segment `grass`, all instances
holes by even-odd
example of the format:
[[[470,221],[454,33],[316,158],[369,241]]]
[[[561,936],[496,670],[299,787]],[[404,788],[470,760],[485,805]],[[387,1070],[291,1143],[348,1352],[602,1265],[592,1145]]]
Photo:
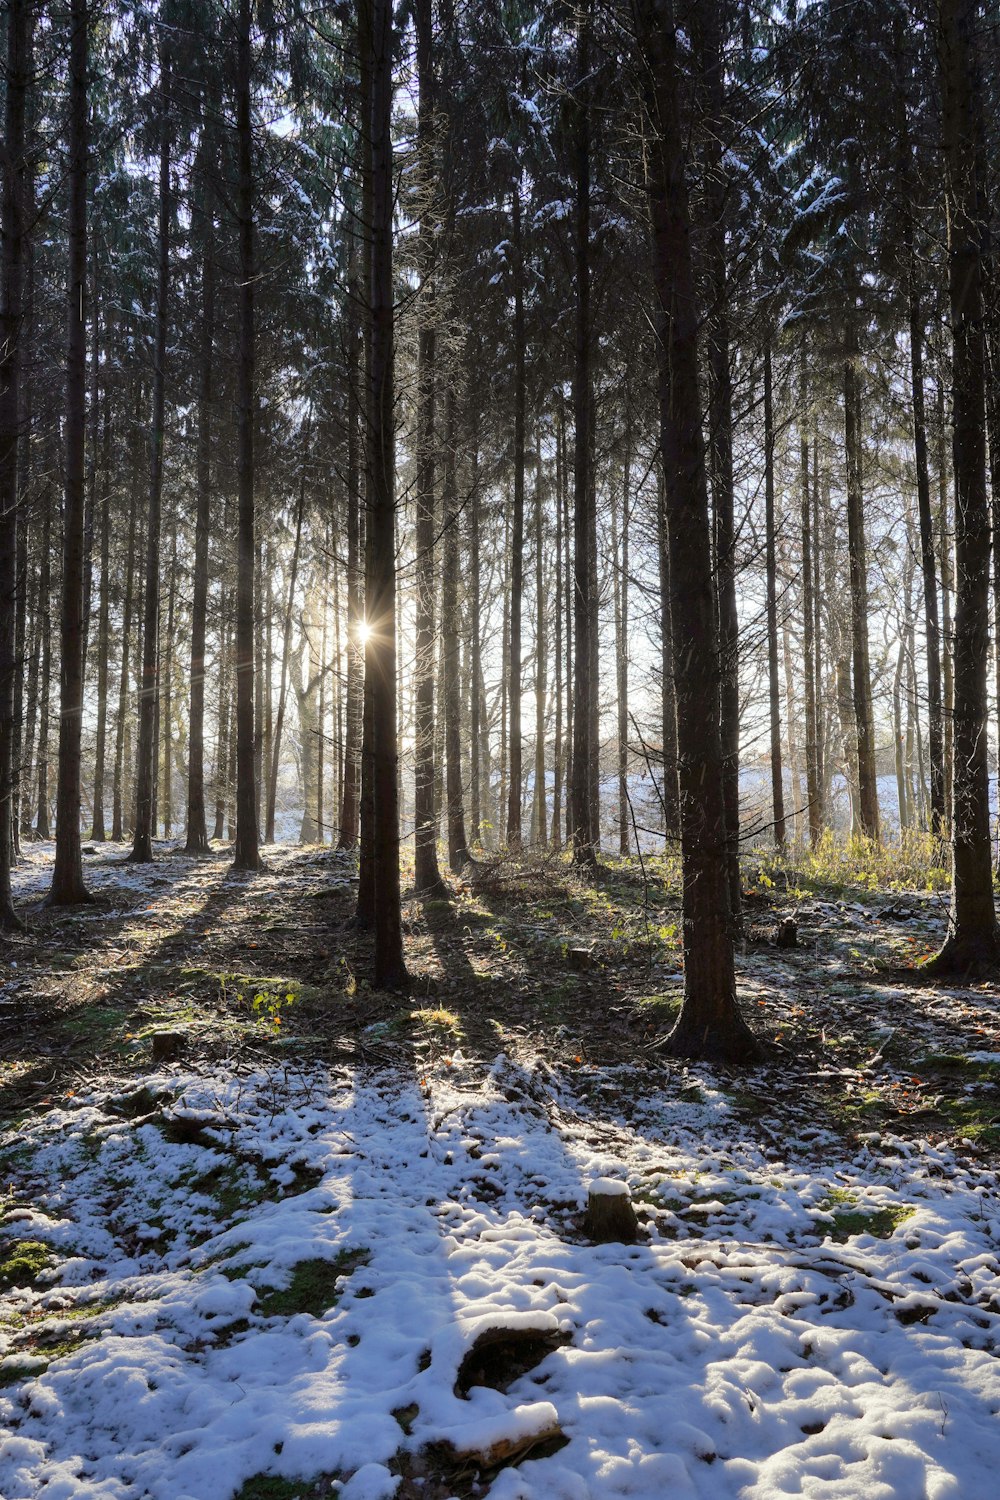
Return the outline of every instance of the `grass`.
[[[337,1304],[340,1294],[338,1281],[367,1263],[370,1254],[365,1250],[341,1251],[334,1259],[310,1258],[301,1261],[293,1267],[289,1284],[285,1289],[264,1291],[258,1296],[259,1310],[265,1317],[290,1317],[303,1312],[317,1318]]]
[[[792,851],[783,857],[773,851],[764,851],[759,862],[758,883],[766,889],[778,886],[792,894],[855,891],[868,896],[882,892],[922,891],[930,893],[949,891],[951,880],[946,848],[931,834],[905,829],[898,840],[877,844],[863,837],[840,839],[827,829],[815,847]]]
[[[249,1009],[260,1020],[273,1023],[287,1007],[318,1001],[322,994],[317,987],[292,977],[259,975],[203,968],[183,968],[178,989],[196,988],[207,983],[215,988],[219,1000],[226,1006],[235,1000],[240,1007]]]
[[[423,1026],[430,1032],[440,1038],[447,1034],[456,1041],[463,1035],[460,1017],[454,1012],[445,1008],[424,1008],[410,1013],[412,1021]]]

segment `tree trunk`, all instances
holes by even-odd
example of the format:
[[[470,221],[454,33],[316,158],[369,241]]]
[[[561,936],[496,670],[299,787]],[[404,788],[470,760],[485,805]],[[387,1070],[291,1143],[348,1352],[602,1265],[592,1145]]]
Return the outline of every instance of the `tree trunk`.
[[[255,734],[254,669],[255,629],[254,580],[256,555],[254,501],[254,445],[256,420],[254,304],[255,252],[253,189],[253,149],[251,111],[252,63],[252,0],[239,0],[237,27],[236,120],[238,161],[237,210],[239,237],[239,341],[237,377],[238,509],[238,540],[235,663],[237,691],[236,718],[236,830],[233,869],[252,870],[260,868]]]
[[[853,309],[848,314],[845,332],[844,397],[847,468],[847,507],[850,586],[854,713],[857,731],[859,814],[861,829],[865,836],[877,843],[880,836],[869,654],[867,560],[864,516],[860,378],[856,314]]]
[[[924,322],[920,304],[915,256],[911,245],[908,256],[907,277],[913,433],[917,488],[926,645],[926,668],[931,799],[931,828],[938,837],[944,837],[946,825],[946,789],[944,767],[942,691],[941,676],[941,635],[939,621],[934,533],[931,507],[924,391],[923,350]]]
[[[51,488],[46,486],[45,508],[43,520],[39,586],[41,654],[39,700],[39,731],[37,760],[36,833],[39,839],[48,840],[51,836],[50,826],[49,783],[52,624],[51,609],[51,555],[52,535],[51,516],[54,498]]]
[[[19,793],[20,799],[19,817],[21,834],[25,837],[30,833],[33,810],[32,797],[35,737],[38,712],[43,600],[42,595],[42,570],[39,566],[32,598],[32,606],[29,617],[30,624],[27,672],[24,735],[21,750],[20,781]]]
[[[553,753],[553,800],[551,826],[551,843],[557,851],[562,845],[563,760],[564,756],[563,731],[563,614],[562,604],[564,584],[563,550],[563,519],[566,497],[564,409],[560,392],[557,410],[556,431],[556,460],[554,570],[553,602],[555,719]]]
[[[711,537],[698,379],[698,313],[692,264],[691,227],[679,107],[680,67],[672,9],[667,0],[633,0],[646,73],[647,109],[653,137],[647,144],[646,167],[653,235],[653,275],[658,304],[660,435],[665,480],[677,720],[685,980],[682,1010],[666,1045],[675,1055],[742,1061],[759,1056],[759,1047],[736,1007],[720,708],[720,675],[713,591]]]
[[[105,794],[110,634],[110,542],[111,520],[110,488],[111,484],[111,427],[110,394],[105,386],[103,406],[101,457],[101,505],[100,572],[97,649],[97,721],[95,755],[93,814],[91,838],[95,842],[104,842],[105,836],[104,798]]]
[[[506,836],[508,847],[519,848],[522,836],[521,634],[523,589],[526,387],[526,342],[524,308],[524,256],[521,199],[521,175],[518,171],[512,191],[512,235],[514,251],[514,345],[515,371],[514,398],[513,507],[511,517],[509,613],[508,624],[508,727],[509,767]]]
[[[209,853],[206,810],[204,760],[204,735],[209,558],[212,505],[213,390],[215,322],[215,236],[214,209],[209,195],[208,160],[199,163],[200,206],[202,219],[201,314],[199,334],[196,475],[197,500],[191,630],[191,640],[186,852],[193,855]]]
[[[168,588],[166,627],[161,645],[161,658],[162,692],[161,696],[162,762],[161,795],[164,839],[171,839],[173,819],[173,690],[174,636],[177,587],[177,534],[175,525],[172,532]]]
[[[373,813],[368,830],[373,881],[374,981],[377,987],[398,988],[409,982],[403,954],[400,900],[396,650],[395,503],[393,218],[394,192],[391,127],[393,17],[392,0],[361,0],[371,14],[372,101],[371,130],[372,153],[371,288],[371,414],[368,469],[371,479],[366,607],[369,634],[366,643],[366,680],[371,682],[370,755]]]
[[[269,844],[275,841],[276,796],[281,748],[287,697],[288,678],[292,647],[293,610],[299,563],[306,494],[306,480],[313,406],[309,406],[303,433],[303,448],[293,548],[289,575],[288,594],[283,627],[278,703],[273,730],[271,760],[269,764],[266,809],[265,842]]]
[[[89,11],[87,0],[71,0],[69,61],[70,83],[68,160],[69,200],[67,231],[69,249],[67,366],[65,435],[66,447],[63,561],[61,613],[60,710],[56,842],[53,878],[47,902],[55,907],[90,900],[83,880],[81,846],[81,740],[84,676],[83,596],[86,429],[86,323],[88,135],[87,90]]]
[[[362,639],[363,613],[363,584],[361,526],[360,418],[363,407],[360,388],[359,330],[356,310],[362,294],[358,282],[356,237],[352,237],[349,254],[349,311],[346,334],[348,351],[346,379],[347,389],[347,567],[348,633],[343,778],[338,849],[353,850],[358,842],[363,694],[364,650]]]
[[[939,55],[943,101],[942,124],[946,161],[949,217],[949,286],[953,349],[953,465],[955,478],[956,592],[954,667],[953,883],[949,931],[942,949],[926,968],[937,974],[995,973],[1000,953],[1000,936],[995,913],[989,816],[987,737],[987,677],[989,642],[989,509],[986,476],[986,363],[983,321],[983,267],[987,217],[981,177],[981,97],[973,35],[977,9],[975,0],[939,0]]]
[[[800,411],[799,424],[801,480],[800,519],[802,580],[806,787],[810,844],[815,848],[822,834],[823,816],[818,744],[819,740],[815,678],[815,659],[816,655],[813,550],[818,543],[812,534],[812,495],[810,485],[808,423],[808,383],[805,339],[800,349]]]
[[[472,466],[468,545],[469,552],[470,646],[471,661],[470,666],[470,739],[471,761],[470,788],[470,842],[478,847],[482,842],[483,796],[483,766],[482,741],[484,730],[482,708],[482,665],[481,610],[482,588],[480,546],[479,439],[477,430],[472,446]]]
[[[544,502],[542,457],[540,443],[536,443],[535,528],[535,614],[536,618],[535,667],[535,702],[533,840],[540,848],[546,844],[548,831],[545,759],[545,745],[547,682],[546,638],[547,622],[544,577]]]
[[[734,429],[730,337],[730,292],[727,259],[727,233],[730,215],[731,187],[723,158],[728,122],[720,4],[712,0],[693,11],[692,26],[699,50],[708,119],[704,122],[706,142],[706,205],[708,216],[708,276],[711,302],[707,323],[707,364],[709,404],[709,462],[713,516],[720,661],[720,706],[731,913],[734,931],[740,931],[742,899],[739,863],[739,746],[740,724],[739,677],[739,624],[736,585],[736,549],[733,444]]]
[[[230,781],[229,772],[231,729],[230,719],[232,698],[230,677],[231,663],[231,626],[229,618],[231,594],[224,584],[220,587],[219,606],[219,702],[214,780],[215,808],[212,838],[222,840],[225,834],[225,822]]]
[[[136,411],[130,434],[132,457],[130,468],[129,522],[122,609],[121,659],[120,666],[114,766],[112,836],[114,842],[122,842],[124,837],[124,809],[128,804],[125,781],[128,758],[126,741],[129,717],[130,652],[134,604],[136,559],[139,500],[138,496],[139,466],[135,452],[138,430],[138,409],[141,404],[141,392],[137,391]]]
[[[443,490],[445,549],[442,588],[442,638],[444,661],[443,688],[446,744],[446,794],[449,865],[454,874],[461,874],[470,859],[464,816],[461,751],[461,706],[459,618],[460,528],[460,508],[457,491],[455,397],[454,391],[450,385],[445,396],[446,410]]]
[[[26,102],[31,70],[31,17],[28,0],[10,0],[7,18],[5,125],[2,195],[2,261],[0,279],[0,929],[15,929],[21,925],[14,911],[11,889],[11,863],[15,840],[15,678],[20,666],[17,657],[18,452],[20,417],[20,381],[25,249],[25,134]]]
[[[415,607],[414,842],[414,889],[418,895],[440,895],[444,890],[437,859],[436,737],[435,732],[435,649],[438,644],[434,626],[435,579],[436,377],[436,302],[434,290],[437,179],[434,142],[436,110],[431,0],[417,0],[414,10],[417,41],[418,112],[417,117],[417,159],[420,199],[418,246],[421,287],[416,309],[419,321],[417,339],[415,463]]]
[[[774,840],[777,850],[784,851],[787,843],[784,802],[781,732],[779,660],[777,614],[777,580],[774,467],[774,425],[771,352],[769,343],[764,351],[765,511],[766,611],[767,634],[772,811]]]
[[[631,853],[630,826],[631,822],[628,783],[628,744],[629,722],[628,681],[628,638],[629,612],[628,608],[629,540],[631,432],[629,415],[626,420],[622,466],[622,486],[621,517],[619,524],[614,488],[611,492],[611,511],[613,558],[613,586],[617,703],[617,757],[619,852],[623,859]]]
[[[951,603],[954,584],[951,544],[948,485],[947,450],[947,429],[944,386],[939,377],[937,388],[937,435],[938,506],[936,542],[939,552],[941,597],[942,727],[942,743],[944,798],[944,830],[951,837],[953,817],[954,744],[954,679],[955,641]]]
[[[170,56],[165,39],[160,51],[160,120],[158,266],[150,439],[150,472],[147,520],[142,666],[137,748],[135,824],[131,862],[149,862],[153,859],[155,726],[158,695],[157,666],[159,638],[159,592],[165,404],[166,349],[168,304],[170,204]]]
[[[597,628],[596,557],[596,492],[594,478],[590,241],[591,190],[590,107],[584,92],[588,85],[590,14],[587,6],[577,21],[577,71],[574,143],[575,199],[574,254],[575,302],[573,396],[575,436],[574,465],[574,647],[572,817],[572,852],[574,865],[584,869],[596,870],[599,844],[600,810],[595,804],[593,780],[597,753],[595,726],[598,686],[593,667]]]

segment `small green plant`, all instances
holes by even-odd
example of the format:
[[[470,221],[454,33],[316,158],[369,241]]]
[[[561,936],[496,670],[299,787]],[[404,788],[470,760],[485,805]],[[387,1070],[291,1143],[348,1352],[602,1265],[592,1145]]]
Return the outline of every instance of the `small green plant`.
[[[48,1247],[42,1243],[33,1241],[16,1241],[0,1257],[0,1290],[6,1290],[12,1287],[26,1287],[34,1285],[42,1273],[52,1265],[52,1256]]]
[[[815,889],[854,889],[869,893],[880,891],[946,891],[951,885],[945,846],[931,834],[913,829],[904,829],[896,840],[877,843],[863,837],[840,838],[827,828],[816,846],[779,855],[771,851],[761,851],[755,880],[763,889],[770,890],[774,885],[797,886],[800,894]]]

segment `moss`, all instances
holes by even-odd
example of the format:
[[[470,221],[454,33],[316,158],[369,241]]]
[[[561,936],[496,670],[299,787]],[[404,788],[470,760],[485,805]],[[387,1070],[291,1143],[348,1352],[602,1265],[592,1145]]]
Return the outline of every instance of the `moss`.
[[[333,1259],[311,1258],[299,1262],[293,1269],[288,1287],[280,1290],[269,1290],[259,1295],[260,1312],[266,1317],[290,1317],[300,1313],[306,1313],[317,1318],[337,1304],[340,1294],[337,1284],[341,1277],[348,1275],[367,1262],[369,1255],[366,1250],[356,1251],[343,1251]]]
[[[434,1008],[417,1010],[411,1013],[411,1019],[415,1022],[424,1026],[430,1031],[438,1033],[448,1033],[457,1038],[463,1034],[460,1019],[456,1013],[444,1008]]]
[[[858,1195],[847,1189],[831,1188],[825,1198],[833,1219],[828,1237],[841,1244],[852,1236],[866,1234],[882,1239],[889,1238],[898,1226],[912,1216],[914,1209],[904,1204],[883,1206],[879,1208],[865,1207]]]
[[[268,1187],[256,1175],[252,1177],[239,1163],[232,1163],[212,1168],[191,1180],[190,1186],[195,1190],[215,1198],[223,1215],[228,1218],[240,1211],[254,1207],[266,1199],[268,1195]]]
[[[53,1259],[49,1248],[40,1242],[30,1241],[16,1241],[0,1255],[0,1289],[31,1286],[36,1283],[40,1275],[52,1265]]]
[[[675,1016],[680,1010],[683,998],[680,991],[655,993],[638,998],[634,1003],[635,1009],[639,1011],[645,1016]]]

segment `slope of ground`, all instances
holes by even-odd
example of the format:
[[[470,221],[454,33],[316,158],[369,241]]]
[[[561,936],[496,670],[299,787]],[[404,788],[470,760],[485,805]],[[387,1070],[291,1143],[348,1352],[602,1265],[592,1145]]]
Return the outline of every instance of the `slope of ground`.
[[[751,933],[795,906],[801,946],[786,951],[751,942],[740,958],[741,999],[772,1050],[767,1067],[739,1074],[670,1065],[657,1052],[679,998],[676,908],[669,869],[612,866],[593,888],[577,884],[558,863],[490,870],[447,902],[406,903],[413,994],[403,1000],[367,988],[365,940],[350,925],[355,868],[329,851],[272,849],[262,877],[232,876],[222,855],[198,862],[169,851],[147,870],[121,864],[121,849],[87,854],[95,905],[69,913],[31,911],[29,931],[6,947],[1,1003],[4,1209],[0,1243],[0,1495],[98,1500],[290,1500],[294,1496],[653,1496],[993,1497],[1000,1407],[1000,1204],[993,1169],[998,1141],[1000,1046],[996,989],[930,990],[879,969],[936,944],[945,918],[939,896],[751,889]],[[581,1217],[591,1181],[627,1182],[642,1224],[638,1245],[591,1245]],[[45,892],[52,850],[39,846],[17,872],[22,900]]]

